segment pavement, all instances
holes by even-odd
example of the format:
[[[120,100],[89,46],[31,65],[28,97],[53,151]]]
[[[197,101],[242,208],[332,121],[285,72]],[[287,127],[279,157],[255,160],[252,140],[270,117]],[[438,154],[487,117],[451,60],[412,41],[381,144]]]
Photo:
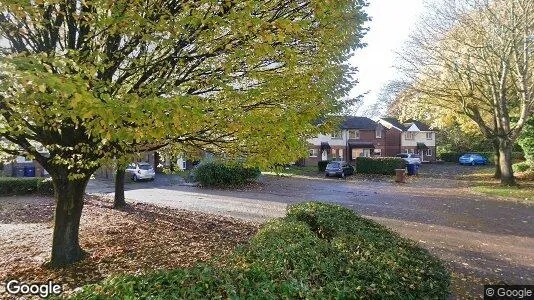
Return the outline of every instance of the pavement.
[[[287,205],[305,201],[321,201],[342,205],[387,226],[401,235],[416,241],[443,260],[454,274],[455,286],[462,290],[455,293],[480,297],[483,283],[534,284],[534,205],[470,194],[465,184],[454,180],[442,179],[415,180],[406,184],[397,184],[391,181],[377,180],[373,181],[263,176],[259,185],[240,190],[217,190],[192,186],[177,178],[158,177],[154,182],[126,184],[125,195],[128,201],[210,213],[261,222],[284,215]],[[113,186],[92,180],[86,192],[113,196]]]

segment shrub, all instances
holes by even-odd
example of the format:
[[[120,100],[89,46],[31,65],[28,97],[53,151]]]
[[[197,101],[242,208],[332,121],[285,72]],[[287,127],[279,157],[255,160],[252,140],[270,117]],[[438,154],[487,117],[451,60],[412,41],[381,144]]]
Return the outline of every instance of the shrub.
[[[23,195],[37,193],[45,195],[51,195],[54,191],[53,186],[51,180],[44,180],[40,178],[9,177],[0,177],[0,196]]]
[[[36,188],[37,193],[41,194],[42,195],[54,195],[54,188],[53,183],[51,178],[46,178],[48,179],[38,180],[37,185],[37,190]]]
[[[204,186],[237,186],[242,185],[255,179],[261,174],[260,170],[257,168],[245,167],[242,163],[236,162],[232,162],[210,161],[202,163],[195,169],[194,174],[196,180]]]
[[[37,188],[38,178],[22,178],[4,177],[0,179],[0,195],[21,195],[30,194],[36,192]]]
[[[359,173],[370,174],[395,175],[395,169],[404,169],[406,165],[405,161],[401,158],[391,157],[382,157],[376,158],[360,157],[356,157],[356,172]]]
[[[318,164],[318,171],[321,172],[325,172],[327,165],[331,162],[327,160],[325,161],[319,161]]]
[[[252,239],[248,245],[238,248],[230,257],[217,263],[198,265],[192,268],[158,272],[140,276],[120,276],[107,280],[100,284],[84,287],[82,292],[73,297],[80,299],[134,298],[173,299],[210,299],[214,298],[279,299],[448,299],[449,293],[450,277],[440,261],[412,242],[403,238],[375,222],[361,217],[349,210],[339,206],[316,203],[305,203],[290,206],[286,217],[266,223]]]
[[[459,152],[444,152],[446,153],[441,153],[438,158],[443,161],[448,162],[458,162],[458,160],[461,155]]]
[[[531,169],[532,168],[531,164],[527,161],[523,162],[517,163],[513,165],[513,171],[516,172],[525,172]]]

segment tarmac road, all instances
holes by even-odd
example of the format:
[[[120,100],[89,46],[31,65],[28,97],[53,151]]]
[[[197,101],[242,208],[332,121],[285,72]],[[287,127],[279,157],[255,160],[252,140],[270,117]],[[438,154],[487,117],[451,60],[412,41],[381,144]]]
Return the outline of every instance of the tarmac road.
[[[260,185],[243,190],[217,190],[188,186],[181,182],[158,178],[153,182],[127,185],[126,198],[132,201],[217,214],[261,222],[284,215],[287,205],[305,201],[320,201],[339,204],[352,209],[362,215],[370,217],[406,237],[416,241],[445,261],[449,269],[453,271],[454,293],[463,297],[481,297],[483,284],[505,282],[509,284],[534,284],[534,205],[494,199],[470,194],[463,184],[447,179],[432,179],[402,185],[387,181],[361,180],[312,179],[264,176]],[[89,193],[101,193],[112,195],[112,189],[93,183],[88,189]]]

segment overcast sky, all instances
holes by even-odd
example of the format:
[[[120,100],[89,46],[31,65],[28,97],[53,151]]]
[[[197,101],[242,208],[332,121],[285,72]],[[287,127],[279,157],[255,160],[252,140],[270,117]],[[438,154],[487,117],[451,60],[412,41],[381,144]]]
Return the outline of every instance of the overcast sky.
[[[370,5],[367,9],[368,14],[372,17],[372,21],[367,24],[370,29],[363,41],[369,44],[363,49],[357,52],[351,61],[353,66],[357,66],[359,70],[358,77],[359,83],[353,90],[350,96],[353,97],[363,93],[369,90],[369,94],[365,95],[364,104],[368,106],[376,102],[379,91],[390,79],[395,78],[396,71],[393,67],[394,65],[395,51],[400,50],[416,23],[423,10],[423,0],[370,0]]]

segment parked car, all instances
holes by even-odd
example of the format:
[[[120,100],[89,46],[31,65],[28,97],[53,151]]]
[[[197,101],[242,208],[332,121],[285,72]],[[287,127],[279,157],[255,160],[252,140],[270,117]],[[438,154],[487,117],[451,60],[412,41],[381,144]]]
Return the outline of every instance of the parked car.
[[[126,169],[126,173],[130,176],[132,180],[136,182],[140,180],[154,180],[155,178],[155,172],[151,164],[145,163],[131,163]]]
[[[349,175],[353,175],[354,173],[354,168],[349,164],[345,162],[339,161],[333,161],[335,162],[330,162],[326,167],[325,171],[325,175],[326,177],[333,176],[338,176],[342,178],[344,178]]]
[[[488,159],[482,155],[475,153],[467,153],[459,157],[459,163],[462,165],[484,165],[488,163]]]
[[[419,154],[411,153],[401,153],[396,155],[396,156],[405,160],[407,164],[421,164],[422,161],[420,156]]]

